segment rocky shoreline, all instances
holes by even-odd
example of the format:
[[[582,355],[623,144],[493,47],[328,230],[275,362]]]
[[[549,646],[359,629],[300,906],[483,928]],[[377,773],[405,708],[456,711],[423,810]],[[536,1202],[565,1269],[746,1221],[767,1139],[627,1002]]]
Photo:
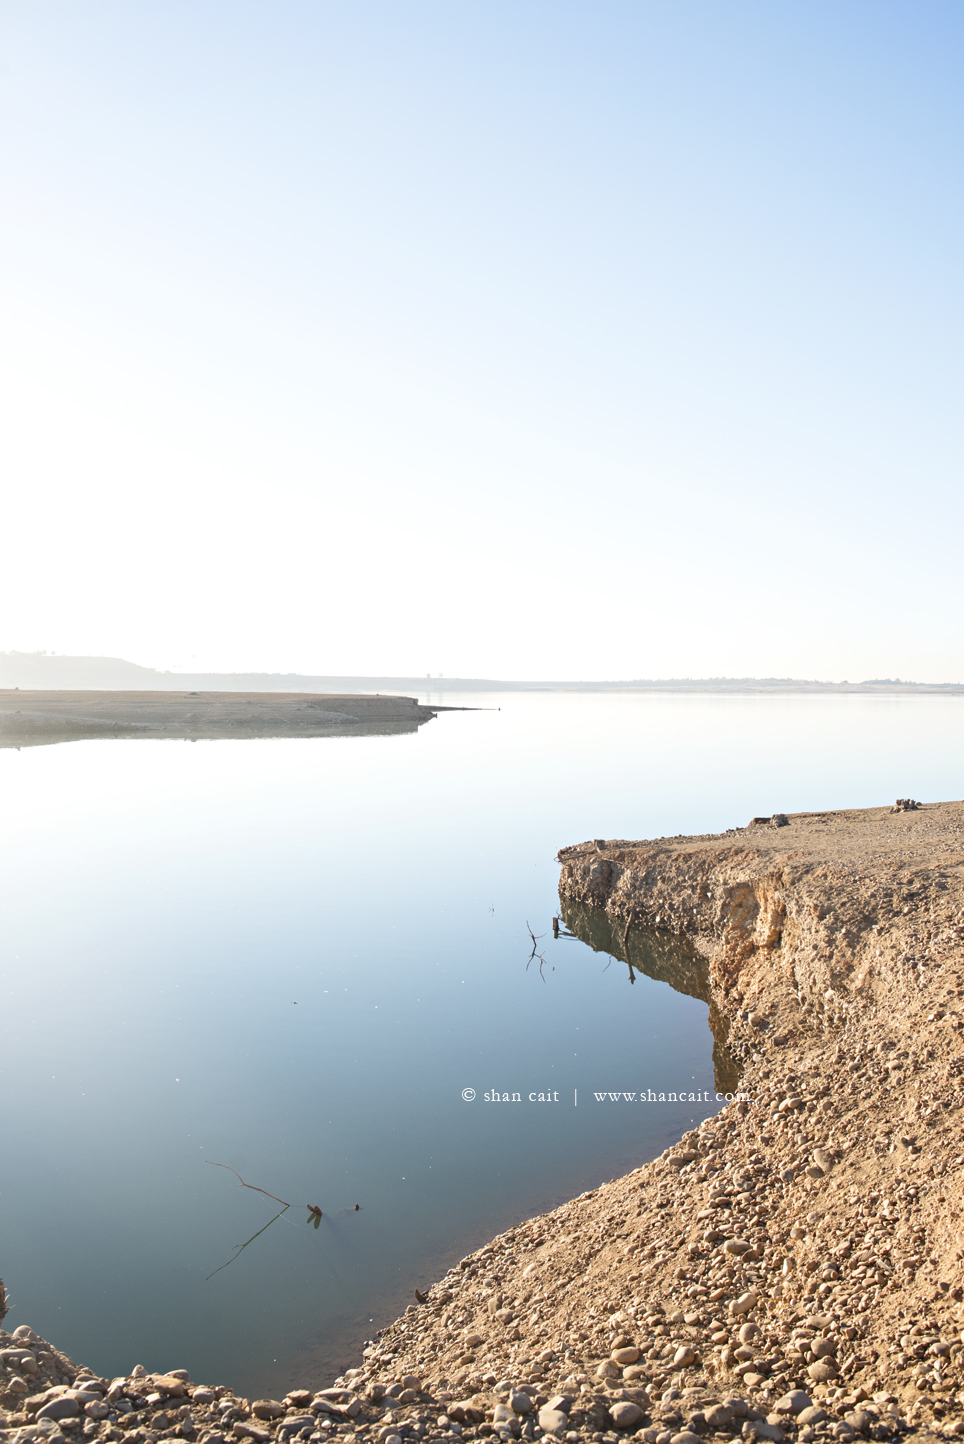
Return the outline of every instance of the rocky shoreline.
[[[197,1439],[203,1444],[338,1439],[344,1444],[550,1437],[568,1444],[610,1444],[630,1434],[649,1444],[768,1440],[775,1444],[924,1434],[964,1435],[964,1372],[962,1366],[964,1103],[964,803],[769,818],[722,836],[581,844],[560,853],[563,917],[595,913],[628,950],[635,931],[684,940],[706,960],[706,995],[745,1094],[651,1163],[499,1236],[461,1262],[366,1347],[361,1363],[325,1388],[294,1391],[283,1400],[244,1400],[225,1388],[193,1385],[184,1370],[97,1381],[23,1327],[0,1339],[0,1428],[10,1440]]]

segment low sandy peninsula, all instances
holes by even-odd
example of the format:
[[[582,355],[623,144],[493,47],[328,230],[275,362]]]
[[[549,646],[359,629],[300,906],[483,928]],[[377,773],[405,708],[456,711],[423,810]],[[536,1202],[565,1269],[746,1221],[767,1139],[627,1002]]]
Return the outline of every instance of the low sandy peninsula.
[[[413,697],[387,695],[209,691],[53,691],[0,689],[0,746],[19,746],[102,737],[209,739],[268,737],[301,737],[392,734],[415,731],[424,722],[434,717],[437,710],[420,705]]]
[[[687,991],[703,958],[702,989],[739,1085],[720,1111],[654,1161],[492,1239],[432,1284],[333,1381],[312,1379],[280,1400],[246,1400],[219,1386],[195,1386],[185,1373],[101,1380],[82,1374],[28,1331],[0,1337],[0,1425],[60,1444],[70,1438],[243,1440],[456,1441],[486,1436],[610,1444],[630,1433],[648,1444],[699,1444],[700,1440],[826,1441],[964,1434],[964,1189],[964,804],[917,805],[767,818],[723,835],[634,841],[592,840],[560,852],[563,919],[632,962],[645,935],[677,984],[669,943],[680,941]]]

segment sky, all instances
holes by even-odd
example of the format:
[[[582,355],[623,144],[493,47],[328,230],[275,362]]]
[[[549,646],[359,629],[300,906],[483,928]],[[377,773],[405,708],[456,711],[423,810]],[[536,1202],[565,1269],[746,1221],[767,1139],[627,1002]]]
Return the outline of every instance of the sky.
[[[163,669],[587,679],[710,675],[964,680],[962,414],[964,10],[942,0],[660,0],[271,0],[1,0],[0,18],[0,463],[3,467],[0,649],[120,656]]]

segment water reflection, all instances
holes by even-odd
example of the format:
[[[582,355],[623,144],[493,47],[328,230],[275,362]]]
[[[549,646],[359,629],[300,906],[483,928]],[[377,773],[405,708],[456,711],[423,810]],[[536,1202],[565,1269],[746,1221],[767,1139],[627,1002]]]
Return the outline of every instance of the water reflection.
[[[582,903],[562,899],[561,919],[570,936],[627,965],[629,983],[634,983],[638,974],[666,983],[676,991],[707,1003],[709,1010],[708,1022],[713,1038],[713,1063],[716,1090],[723,1093],[735,1091],[741,1071],[727,1048],[728,1023],[712,998],[709,980],[708,963],[692,942],[665,931],[614,924],[605,911]],[[567,934],[558,929],[554,919],[553,938],[565,939]]]

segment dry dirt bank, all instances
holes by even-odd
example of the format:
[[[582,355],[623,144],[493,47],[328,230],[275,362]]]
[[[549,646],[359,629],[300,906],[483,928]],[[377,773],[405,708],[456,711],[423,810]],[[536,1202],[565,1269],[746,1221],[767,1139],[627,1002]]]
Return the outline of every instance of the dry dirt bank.
[[[211,1444],[234,1439],[429,1440],[550,1434],[573,1444],[637,1433],[646,1444],[882,1438],[905,1432],[964,1434],[962,1354],[962,1093],[964,805],[954,803],[897,814],[887,809],[790,817],[787,827],[755,827],[719,837],[588,843],[562,852],[561,893],[567,913],[602,908],[616,937],[631,943],[633,929],[657,929],[667,970],[675,966],[665,946],[673,933],[693,939],[707,961],[706,992],[730,1052],[741,1060],[747,1101],[733,1102],[657,1160],[510,1231],[463,1260],[366,1349],[363,1362],[328,1390],[251,1403],[211,1388],[183,1404],[172,1383],[132,1376],[114,1382],[112,1407],[81,1401],[72,1437],[198,1438]],[[0,1347],[8,1427],[25,1427],[49,1403],[48,1376],[22,1372]],[[72,1429],[50,1420],[51,1444],[62,1444]],[[75,1381],[64,1363],[55,1390]]]
[[[0,746],[19,746],[103,737],[174,737],[193,739],[389,734],[414,731],[437,713],[408,696],[263,692],[56,691],[0,690]]]

